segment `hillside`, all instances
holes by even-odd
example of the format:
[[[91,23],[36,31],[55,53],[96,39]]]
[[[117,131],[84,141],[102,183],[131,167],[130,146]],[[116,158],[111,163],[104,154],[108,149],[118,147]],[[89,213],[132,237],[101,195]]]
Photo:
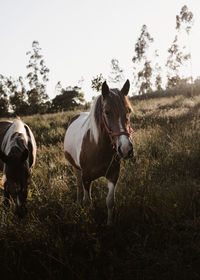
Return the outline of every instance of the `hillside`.
[[[135,279],[140,280],[145,279],[200,279],[200,166],[199,162],[200,154],[200,92],[196,92],[192,95],[182,88],[177,92],[165,94],[150,95],[145,98],[134,98],[131,120],[134,131],[133,138],[136,159],[123,162],[121,174],[116,193],[116,200],[114,222],[114,226],[109,229],[105,226],[107,212],[105,201],[107,192],[106,183],[103,178],[93,183],[93,207],[86,209],[78,207],[75,202],[76,196],[75,179],[73,175],[71,166],[66,162],[63,152],[63,141],[68,121],[76,112],[59,113],[48,115],[35,115],[23,119],[33,130],[38,145],[37,164],[33,174],[28,197],[28,215],[23,220],[19,220],[9,211],[5,211],[2,205],[0,209],[0,273],[6,275],[6,279],[92,279]],[[3,195],[1,189],[1,201]]]

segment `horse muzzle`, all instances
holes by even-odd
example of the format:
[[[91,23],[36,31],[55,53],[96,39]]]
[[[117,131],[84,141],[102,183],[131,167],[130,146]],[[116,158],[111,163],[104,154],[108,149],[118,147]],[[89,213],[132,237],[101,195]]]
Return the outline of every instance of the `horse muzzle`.
[[[133,146],[130,141],[129,144],[124,147],[122,144],[119,145],[117,149],[117,152],[120,158],[127,159],[132,158],[134,155]]]

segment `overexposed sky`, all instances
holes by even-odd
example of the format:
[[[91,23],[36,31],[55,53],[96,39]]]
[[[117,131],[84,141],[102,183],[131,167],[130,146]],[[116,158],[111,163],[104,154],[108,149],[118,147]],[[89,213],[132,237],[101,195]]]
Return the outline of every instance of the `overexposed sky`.
[[[175,20],[176,16],[180,11],[183,5],[187,5],[189,9],[193,12],[195,22],[191,34],[191,44],[193,64],[193,74],[200,77],[200,0],[169,0],[165,1],[157,0],[57,0],[0,0],[0,74],[16,78],[20,75],[25,76],[27,72],[26,66],[28,62],[27,51],[31,50],[32,41],[36,40],[39,41],[47,66],[50,70],[48,89],[48,93],[51,98],[55,96],[55,85],[59,80],[64,87],[77,85],[82,76],[84,78],[83,89],[86,98],[90,100],[95,93],[91,89],[91,79],[98,74],[102,73],[104,77],[108,76],[110,69],[110,62],[112,58],[117,58],[125,72],[125,77],[132,80],[132,58],[134,54],[134,46],[139,35],[142,25],[146,24],[150,33],[154,39],[156,48],[159,50],[160,57],[164,63],[167,57],[167,50],[173,41],[175,33]]]

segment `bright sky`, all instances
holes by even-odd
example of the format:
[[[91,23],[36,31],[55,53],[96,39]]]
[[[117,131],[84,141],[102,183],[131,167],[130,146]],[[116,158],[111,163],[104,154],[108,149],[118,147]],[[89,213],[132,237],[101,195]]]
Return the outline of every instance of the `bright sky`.
[[[110,62],[112,58],[117,58],[125,72],[125,77],[132,80],[132,61],[134,46],[139,35],[142,25],[146,24],[150,33],[154,38],[156,47],[159,51],[160,57],[166,60],[167,56],[167,50],[173,41],[175,33],[175,17],[180,11],[183,5],[187,5],[194,15],[195,23],[192,30],[191,37],[191,44],[193,64],[193,72],[195,76],[200,75],[200,0],[168,0],[166,1],[156,0],[49,0],[0,0],[0,28],[1,32],[0,55],[0,74],[17,78],[20,75],[24,76],[28,73],[26,67],[28,60],[26,52],[30,50],[33,40],[39,41],[46,63],[50,70],[48,89],[48,93],[51,98],[55,96],[55,86],[59,80],[64,87],[77,85],[82,76],[84,78],[83,89],[86,98],[90,100],[95,93],[91,89],[91,79],[98,74],[102,73],[106,78],[110,70]]]

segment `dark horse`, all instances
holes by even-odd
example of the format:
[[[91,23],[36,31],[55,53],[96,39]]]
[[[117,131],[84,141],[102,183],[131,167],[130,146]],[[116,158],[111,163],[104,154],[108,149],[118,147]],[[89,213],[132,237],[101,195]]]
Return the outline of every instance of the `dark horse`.
[[[77,194],[77,201],[82,200],[82,189],[83,191],[83,202],[90,201],[91,199],[91,182],[96,179],[104,175],[108,181],[108,194],[106,198],[106,202],[108,210],[108,215],[107,224],[111,226],[112,222],[114,202],[114,191],[119,175],[121,158],[126,159],[133,157],[133,148],[130,137],[131,132],[129,115],[132,109],[127,97],[130,86],[129,80],[127,80],[122,89],[110,89],[105,81],[102,86],[102,94],[97,97],[89,113],[82,113],[72,118],[65,135],[64,144],[64,149],[65,155],[69,162],[73,165],[77,178],[78,185]]]
[[[4,204],[8,206],[10,205],[9,199],[12,198],[16,206],[16,214],[21,217],[26,213],[26,205],[28,180],[29,180],[31,174],[31,170],[35,164],[36,154],[36,144],[35,139],[32,132],[29,127],[25,124],[19,119],[17,119],[12,122],[8,121],[0,121],[0,168],[3,172],[3,176],[2,181],[4,188]]]

